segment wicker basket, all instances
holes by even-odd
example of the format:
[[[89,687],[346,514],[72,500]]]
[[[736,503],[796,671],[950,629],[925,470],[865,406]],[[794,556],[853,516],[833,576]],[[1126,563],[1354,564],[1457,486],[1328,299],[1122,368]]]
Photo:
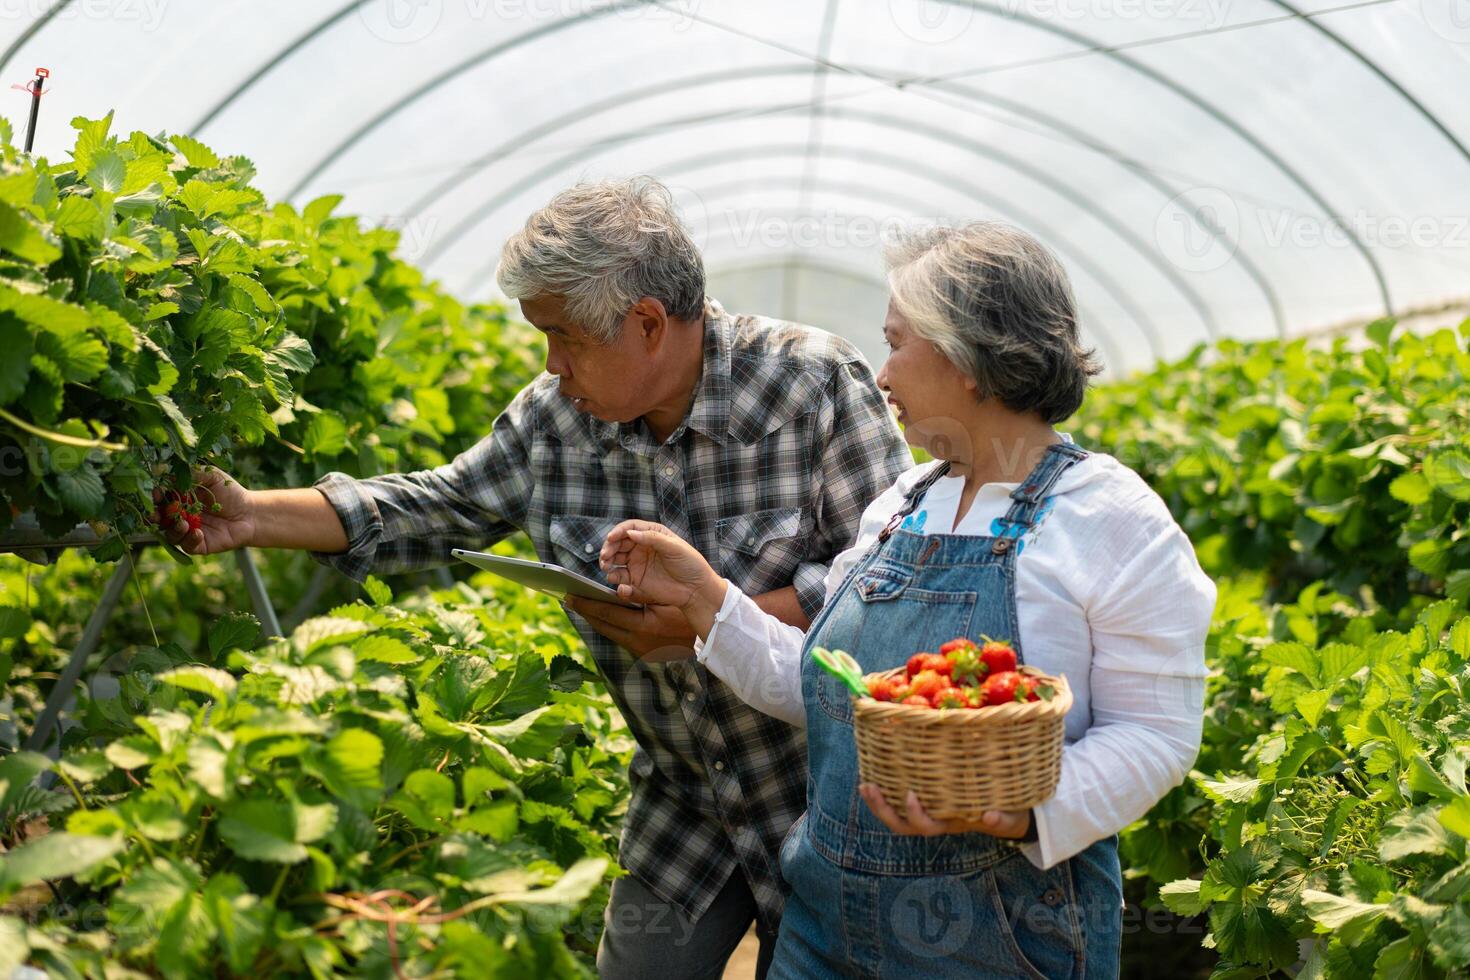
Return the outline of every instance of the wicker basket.
[[[972,709],[936,709],[854,697],[854,723],[861,781],[875,783],[898,813],[903,813],[909,789],[914,790],[928,815],[937,819],[976,819],[986,810],[1025,810],[1052,797],[1060,777],[1065,715],[1074,701],[1064,677],[1052,677],[1023,664],[1018,670],[1027,677],[1047,680],[1057,691],[1051,699]],[[905,668],[901,667],[865,677],[904,677]]]

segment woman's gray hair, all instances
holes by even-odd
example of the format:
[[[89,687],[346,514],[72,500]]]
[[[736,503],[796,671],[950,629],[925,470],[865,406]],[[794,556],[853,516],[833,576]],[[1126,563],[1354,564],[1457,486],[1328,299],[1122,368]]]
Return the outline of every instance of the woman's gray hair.
[[[686,321],[703,317],[705,274],[701,255],[680,220],[668,188],[650,176],[578,184],[558,194],[504,244],[496,279],[503,292],[514,300],[553,295],[564,299],[567,316],[600,343],[614,340],[631,305],[646,296],[661,300],[669,317]]]
[[[1066,272],[1054,254],[1029,234],[1001,222],[978,222],[959,227],[935,227],[903,236],[887,248],[888,277],[893,303],[915,334],[935,345],[950,361],[977,381],[979,397],[995,397],[1015,412],[1036,411],[1049,425],[1066,420],[1080,408],[1091,377],[1102,371],[1094,350],[1084,348],[1079,342],[1074,295]]]

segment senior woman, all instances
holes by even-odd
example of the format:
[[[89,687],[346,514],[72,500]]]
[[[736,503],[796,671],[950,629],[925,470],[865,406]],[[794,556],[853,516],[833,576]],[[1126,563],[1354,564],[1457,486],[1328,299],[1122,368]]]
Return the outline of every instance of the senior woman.
[[[856,542],[830,566],[826,605],[806,634],[769,616],[711,569],[700,554],[661,525],[629,520],[608,534],[600,559],[624,597],[678,607],[703,641],[695,655],[754,707],[808,729],[808,809],[782,844],[781,869],[790,889],[770,976],[1112,977],[1118,974],[1122,899],[1116,835],[1183,779],[1198,752],[1205,668],[1202,654],[1217,592],[1163,502],[1140,477],[1109,455],[1083,448],[1053,426],[1076,413],[1096,366],[1078,341],[1074,301],[1066,273],[1048,250],[1020,230],[994,222],[909,236],[889,252],[891,302],[884,329],[891,352],[876,381],[896,408],[907,439],[937,458],[907,472],[866,510]],[[814,646],[847,650],[866,671],[883,671],[957,636],[1009,638],[1022,661],[1067,679],[1074,693],[1057,793],[1028,812],[989,812],[967,821],[931,819],[915,798],[887,801],[875,787],[858,784],[850,698],[807,654]]]

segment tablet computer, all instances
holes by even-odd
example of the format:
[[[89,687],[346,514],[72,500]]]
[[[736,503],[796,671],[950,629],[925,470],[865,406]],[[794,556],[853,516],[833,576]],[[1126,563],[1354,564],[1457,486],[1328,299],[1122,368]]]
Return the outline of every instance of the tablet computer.
[[[618,604],[630,608],[641,609],[643,605],[620,598],[614,589],[587,577],[558,565],[460,549],[452,549],[452,556],[529,588],[560,598],[570,595]]]

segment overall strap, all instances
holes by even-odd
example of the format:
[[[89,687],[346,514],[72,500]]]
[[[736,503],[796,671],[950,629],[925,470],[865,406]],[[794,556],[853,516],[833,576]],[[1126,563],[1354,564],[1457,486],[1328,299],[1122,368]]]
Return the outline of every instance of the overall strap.
[[[1049,445],[1042,459],[1028,476],[1011,493],[1012,504],[1001,521],[1007,530],[995,540],[992,553],[1003,554],[1010,549],[1013,539],[1019,537],[1036,523],[1044,500],[1067,469],[1088,457],[1091,453],[1074,444],[1060,442]]]
[[[903,504],[880,533],[878,538],[879,542],[886,541],[898,527],[902,520],[916,508],[924,493],[939,479],[946,475],[951,465],[947,460],[942,462],[922,478],[906,494]]]

